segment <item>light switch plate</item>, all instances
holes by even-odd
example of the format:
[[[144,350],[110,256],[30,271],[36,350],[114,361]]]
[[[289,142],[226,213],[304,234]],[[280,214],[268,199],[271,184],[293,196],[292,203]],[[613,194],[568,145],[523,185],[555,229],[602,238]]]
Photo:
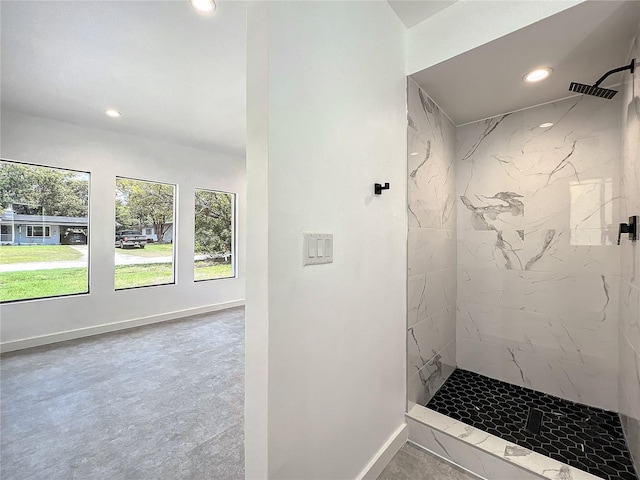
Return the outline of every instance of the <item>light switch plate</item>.
[[[332,263],[333,259],[333,234],[303,233],[303,265],[311,265]]]

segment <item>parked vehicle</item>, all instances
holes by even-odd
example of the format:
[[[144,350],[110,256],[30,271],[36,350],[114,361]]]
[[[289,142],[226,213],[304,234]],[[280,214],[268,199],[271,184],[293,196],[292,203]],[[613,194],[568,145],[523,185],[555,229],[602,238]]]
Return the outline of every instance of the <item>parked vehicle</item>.
[[[73,233],[71,234],[66,236],[64,240],[64,244],[71,245],[75,245],[77,244],[82,245],[86,245],[87,241],[87,239],[85,235],[81,233]]]
[[[124,230],[116,233],[115,240],[115,247],[118,248],[136,248],[134,247],[143,248],[146,246],[147,240],[146,236],[142,235],[141,232],[133,230]]]
[[[87,238],[86,234],[82,232],[72,231],[67,231],[61,239],[61,243],[67,245],[87,245]]]

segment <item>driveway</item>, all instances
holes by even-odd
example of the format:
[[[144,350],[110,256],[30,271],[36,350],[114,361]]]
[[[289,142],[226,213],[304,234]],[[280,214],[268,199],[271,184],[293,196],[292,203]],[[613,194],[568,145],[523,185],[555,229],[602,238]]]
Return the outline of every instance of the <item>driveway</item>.
[[[121,253],[117,251],[115,253],[115,265],[135,265],[146,264],[167,263],[171,263],[172,257],[170,256],[149,257],[145,257],[128,254]]]

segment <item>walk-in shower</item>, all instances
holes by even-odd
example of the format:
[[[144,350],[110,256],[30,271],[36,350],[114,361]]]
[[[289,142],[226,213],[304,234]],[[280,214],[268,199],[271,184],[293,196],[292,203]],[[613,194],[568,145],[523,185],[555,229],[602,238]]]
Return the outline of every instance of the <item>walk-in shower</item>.
[[[407,405],[410,440],[486,478],[639,479],[640,455],[640,248],[632,233],[634,220],[640,213],[640,78],[632,60],[640,57],[640,3],[587,2],[549,19],[411,76],[408,81],[408,244]],[[552,76],[534,86],[522,82],[523,73],[541,64],[553,66]],[[558,45],[556,35],[575,23],[571,15],[594,19],[587,29],[564,37],[571,46]],[[570,78],[597,78],[604,70],[608,73],[584,95],[566,90]],[[464,81],[458,73],[492,60],[505,66],[492,76],[490,65]],[[514,52],[529,47],[535,32],[542,52],[528,53],[530,65]],[[596,52],[587,48],[593,41],[616,37]],[[597,95],[601,85],[621,94]]]

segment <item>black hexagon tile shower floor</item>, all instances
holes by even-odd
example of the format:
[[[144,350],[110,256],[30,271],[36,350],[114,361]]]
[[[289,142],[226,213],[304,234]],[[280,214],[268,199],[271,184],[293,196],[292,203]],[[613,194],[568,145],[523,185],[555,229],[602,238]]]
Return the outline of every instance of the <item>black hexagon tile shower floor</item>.
[[[618,414],[561,399],[553,396],[510,384],[457,368],[426,406],[431,409],[506,440],[608,480],[638,480],[633,467]],[[530,433],[536,430],[536,421],[528,421],[532,407],[542,412],[539,433]]]

